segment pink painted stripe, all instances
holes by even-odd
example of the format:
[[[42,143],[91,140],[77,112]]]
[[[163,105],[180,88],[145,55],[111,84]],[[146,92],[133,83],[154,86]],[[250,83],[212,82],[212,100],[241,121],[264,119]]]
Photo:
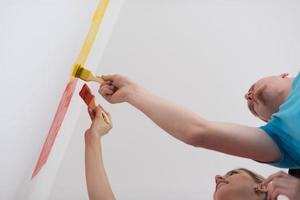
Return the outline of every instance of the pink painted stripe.
[[[47,161],[48,157],[50,153],[55,140],[63,121],[73,95],[76,87],[77,82],[78,78],[75,78],[68,83],[65,89],[61,99],[58,107],[53,121],[50,129],[48,135],[44,144],[37,163],[34,172],[33,170],[32,178],[34,178],[39,172],[43,166]]]

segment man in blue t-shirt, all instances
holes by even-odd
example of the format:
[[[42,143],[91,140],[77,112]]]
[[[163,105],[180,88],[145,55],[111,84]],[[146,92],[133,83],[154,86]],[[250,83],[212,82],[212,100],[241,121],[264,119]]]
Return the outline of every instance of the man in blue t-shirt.
[[[260,127],[251,127],[239,124],[209,121],[192,112],[169,101],[153,94],[139,85],[124,77],[119,75],[114,75],[102,76],[105,82],[100,87],[99,92],[108,102],[113,103],[127,102],[141,111],[145,114],[159,126],[171,135],[184,142],[193,146],[202,147],[222,152],[233,155],[249,158],[260,162],[267,163],[280,167],[287,168],[300,168],[300,76],[288,78],[288,74],[282,74],[278,76],[272,76],[261,79],[254,84],[249,90],[245,96],[247,100],[249,108],[254,115],[268,123],[264,126]]]
[[[295,78],[286,78],[289,74],[281,74],[281,80],[276,81],[276,77],[262,79],[256,83],[257,88],[261,86],[263,89],[255,91],[252,86],[246,95],[245,95],[250,111],[256,116],[267,122],[267,124],[261,127],[262,130],[269,136],[270,136],[280,149],[283,158],[277,162],[271,164],[275,166],[287,168],[299,168],[300,160],[300,87],[300,74]],[[271,81],[269,84],[265,81]]]

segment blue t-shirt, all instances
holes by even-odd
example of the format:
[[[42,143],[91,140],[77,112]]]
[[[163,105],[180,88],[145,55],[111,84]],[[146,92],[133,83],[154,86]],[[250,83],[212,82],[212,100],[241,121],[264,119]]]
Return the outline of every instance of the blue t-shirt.
[[[292,89],[289,95],[285,101],[280,107],[278,112],[273,114],[271,119],[265,126],[259,127],[262,129],[269,135],[278,146],[282,153],[283,157],[280,161],[272,163],[267,163],[274,166],[284,168],[300,168],[300,72],[293,81],[292,85]]]

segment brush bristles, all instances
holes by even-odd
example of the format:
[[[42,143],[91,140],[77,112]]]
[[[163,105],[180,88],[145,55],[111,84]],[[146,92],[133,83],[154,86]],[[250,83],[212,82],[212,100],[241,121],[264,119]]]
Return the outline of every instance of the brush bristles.
[[[72,76],[76,77],[76,74],[78,70],[81,66],[80,64],[74,64],[72,74]]]
[[[88,70],[80,66],[77,70],[75,74],[75,77],[79,78],[83,80],[87,81],[89,76],[91,72]]]
[[[93,101],[95,97],[92,93],[88,86],[85,84],[84,84],[79,94],[84,101],[85,101],[86,105],[88,105],[89,106],[92,101]]]

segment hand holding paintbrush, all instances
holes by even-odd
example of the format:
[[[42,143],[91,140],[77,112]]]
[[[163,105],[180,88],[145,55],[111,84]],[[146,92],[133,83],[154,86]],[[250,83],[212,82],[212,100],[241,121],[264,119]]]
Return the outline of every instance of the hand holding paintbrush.
[[[98,107],[95,101],[95,97],[92,93],[89,87],[85,84],[84,84],[79,94],[82,99],[83,99],[87,106],[93,110],[94,110]],[[101,106],[100,107],[102,110],[102,112],[101,112],[105,122],[110,125],[111,125],[111,122],[107,114]]]

